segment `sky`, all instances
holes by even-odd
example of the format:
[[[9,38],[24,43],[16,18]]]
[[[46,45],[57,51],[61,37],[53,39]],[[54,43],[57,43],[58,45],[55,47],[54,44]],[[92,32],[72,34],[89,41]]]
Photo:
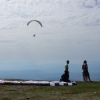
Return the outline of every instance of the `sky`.
[[[32,70],[36,69],[54,72],[63,72],[66,61],[66,60],[70,60],[69,68],[70,72],[74,72],[81,71],[81,64],[82,66],[84,60],[87,60],[91,72],[99,72],[96,68],[98,69],[100,65],[100,0],[0,0],[0,54],[0,70]],[[27,22],[32,19],[37,20],[38,20],[42,23],[43,27],[39,27],[41,26],[36,22],[34,22],[27,26]],[[37,36],[33,37],[34,33]]]

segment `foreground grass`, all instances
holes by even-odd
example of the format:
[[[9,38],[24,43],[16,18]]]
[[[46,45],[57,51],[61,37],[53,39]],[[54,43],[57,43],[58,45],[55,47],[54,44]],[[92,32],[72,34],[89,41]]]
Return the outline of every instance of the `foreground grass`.
[[[100,82],[86,82],[88,83],[81,82],[77,82],[77,85],[73,86],[54,86],[56,87],[48,86],[35,86],[29,85],[31,86],[27,85],[28,86],[24,85],[23,86],[21,85],[0,85],[0,100],[100,100]]]

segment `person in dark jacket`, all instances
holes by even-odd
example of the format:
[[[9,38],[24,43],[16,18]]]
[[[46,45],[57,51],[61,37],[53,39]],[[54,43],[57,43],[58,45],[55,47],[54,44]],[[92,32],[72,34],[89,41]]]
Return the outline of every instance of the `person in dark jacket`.
[[[86,83],[88,80],[91,82],[90,75],[88,71],[88,67],[87,62],[85,59],[84,62],[82,66],[83,74],[83,79]]]

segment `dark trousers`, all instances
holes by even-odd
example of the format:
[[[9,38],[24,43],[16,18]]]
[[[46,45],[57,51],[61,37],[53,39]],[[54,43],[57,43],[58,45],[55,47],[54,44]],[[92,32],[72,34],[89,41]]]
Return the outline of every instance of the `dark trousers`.
[[[64,71],[66,72],[62,75],[61,76],[60,81],[69,82],[70,82],[69,77],[69,72]]]
[[[65,71],[65,82],[68,82],[69,80],[69,72],[67,71]]]

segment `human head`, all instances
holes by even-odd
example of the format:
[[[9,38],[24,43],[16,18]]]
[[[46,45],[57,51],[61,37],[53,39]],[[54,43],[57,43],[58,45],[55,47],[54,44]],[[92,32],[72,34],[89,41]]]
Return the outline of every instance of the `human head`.
[[[85,59],[84,61],[85,65],[87,62]]]
[[[66,63],[69,64],[69,60],[67,60]]]

